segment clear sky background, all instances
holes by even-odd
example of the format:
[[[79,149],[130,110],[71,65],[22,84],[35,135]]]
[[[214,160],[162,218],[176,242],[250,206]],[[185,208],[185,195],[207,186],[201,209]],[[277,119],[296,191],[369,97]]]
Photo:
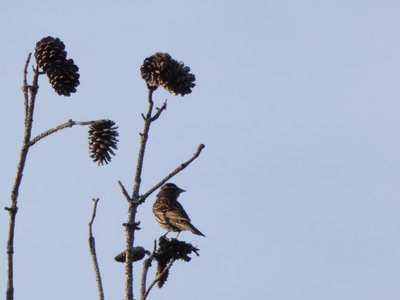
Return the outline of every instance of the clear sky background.
[[[176,262],[164,289],[153,289],[150,299],[204,299],[345,300],[400,299],[400,8],[400,2],[393,0],[313,1],[309,0],[239,1],[17,1],[2,1],[0,7],[0,84],[1,88],[0,123],[2,130],[0,194],[1,208],[8,205],[23,133],[22,69],[27,55],[41,38],[50,35],[62,38],[69,55],[80,68],[81,82],[77,93],[68,98],[56,95],[45,76],[41,76],[34,126],[34,135],[70,119],[82,121],[109,118],[118,123],[120,136],[119,149],[111,164],[99,167],[89,159],[86,127],[74,127],[43,140],[31,149],[21,188],[16,230],[15,259],[15,299],[96,299],[97,294],[87,241],[87,225],[91,214],[93,197],[101,197],[94,226],[98,254],[107,299],[122,299],[124,295],[124,266],[113,261],[114,256],[124,249],[127,205],[117,185],[119,179],[131,190],[142,122],[140,114],[146,110],[147,90],[139,70],[144,59],[158,51],[167,52],[190,67],[197,79],[193,94],[178,98],[159,89],[154,95],[158,106],[167,98],[169,107],[151,129],[142,184],[142,193],[194,153],[199,143],[207,145],[198,160],[171,181],[188,191],[180,199],[195,225],[208,237],[204,238],[185,232],[179,237],[198,246],[201,254],[189,263]],[[137,243],[151,250],[153,240],[165,232],[155,222],[151,210],[154,194],[138,211],[143,230],[136,235]],[[0,291],[5,294],[5,249],[8,215],[5,211],[0,214]],[[135,262],[136,280],[143,264]]]

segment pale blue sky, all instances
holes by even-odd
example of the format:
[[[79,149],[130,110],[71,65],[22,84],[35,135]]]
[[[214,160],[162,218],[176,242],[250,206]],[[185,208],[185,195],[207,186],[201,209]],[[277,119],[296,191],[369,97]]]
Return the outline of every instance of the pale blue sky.
[[[114,262],[113,257],[125,247],[124,223],[127,207],[116,183],[120,179],[131,189],[142,120],[140,115],[146,108],[147,89],[138,72],[144,58],[158,51],[167,52],[190,67],[197,79],[193,93],[182,98],[157,90],[154,98],[159,104],[168,97],[169,108],[152,128],[143,177],[143,192],[193,153],[199,143],[207,145],[200,158],[171,181],[188,191],[180,198],[193,222],[207,237],[183,233],[179,236],[199,247],[201,256],[188,263],[177,262],[164,289],[152,291],[151,299],[182,299],[367,300],[400,298],[400,87],[400,1],[292,1],[113,1],[2,1],[0,6],[0,78],[2,95],[0,124],[3,129],[0,191],[1,207],[9,205],[9,197],[22,137],[23,125],[22,68],[28,52],[33,51],[36,41],[47,35],[61,37],[69,54],[80,68],[81,83],[76,94],[68,98],[55,95],[45,76],[41,77],[34,126],[34,135],[72,118],[80,121],[105,118],[113,119],[119,127],[120,139],[118,154],[108,166],[98,167],[89,159],[86,128],[76,127],[45,139],[31,149],[21,189],[16,231],[15,260],[15,299],[97,299],[96,288],[87,242],[87,227],[94,197],[101,197],[94,229],[107,299],[122,299],[124,291],[124,266]],[[138,218],[144,229],[137,234],[137,243],[150,249],[153,240],[164,232],[153,219],[151,208],[153,196],[140,209]],[[5,211],[0,218],[1,237],[0,292],[5,293],[5,245],[8,217]],[[140,271],[141,263],[134,266]]]

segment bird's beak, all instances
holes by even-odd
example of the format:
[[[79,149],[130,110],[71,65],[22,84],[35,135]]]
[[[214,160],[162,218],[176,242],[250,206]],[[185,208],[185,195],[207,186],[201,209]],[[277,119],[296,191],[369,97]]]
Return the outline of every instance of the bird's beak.
[[[186,190],[179,188],[179,192],[182,193],[182,192],[186,192]]]

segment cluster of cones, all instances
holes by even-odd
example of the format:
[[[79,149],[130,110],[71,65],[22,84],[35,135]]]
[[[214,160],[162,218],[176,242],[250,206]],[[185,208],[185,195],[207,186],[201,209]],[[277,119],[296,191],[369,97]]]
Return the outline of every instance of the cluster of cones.
[[[154,258],[157,262],[157,270],[156,275],[157,281],[157,285],[160,289],[164,285],[168,278],[169,273],[169,269],[165,269],[171,261],[180,260],[187,262],[191,260],[190,254],[194,253],[198,256],[199,249],[190,244],[183,241],[180,241],[175,238],[171,239],[166,238],[165,236],[160,236],[158,243],[158,249],[154,254]],[[143,259],[146,254],[150,256],[150,252],[144,249],[143,247],[138,246],[133,248],[131,255],[134,262]],[[117,255],[114,259],[118,262],[125,263],[126,259],[126,255],[125,251]]]
[[[168,91],[176,95],[180,94],[182,96],[191,93],[191,89],[195,86],[195,75],[190,73],[190,68],[182,63],[175,60],[167,53],[159,52],[145,59],[141,68],[141,76],[147,83],[149,87],[156,88],[159,86],[163,86]]]
[[[182,260],[188,262],[192,259],[189,255],[193,252],[198,256],[199,249],[190,244],[183,241],[180,241],[175,238],[173,239],[169,239],[163,236],[159,238],[158,249],[155,255],[155,258],[157,262],[157,271],[156,276],[159,278],[157,282],[157,287],[161,288],[167,280],[170,271],[165,269],[169,262],[177,260]]]
[[[80,84],[78,71],[79,69],[74,63],[73,59],[67,59],[67,54],[64,43],[59,38],[55,38],[48,36],[37,42],[34,55],[38,65],[48,76],[50,83],[58,95],[70,96],[70,94],[76,92],[76,87]]]

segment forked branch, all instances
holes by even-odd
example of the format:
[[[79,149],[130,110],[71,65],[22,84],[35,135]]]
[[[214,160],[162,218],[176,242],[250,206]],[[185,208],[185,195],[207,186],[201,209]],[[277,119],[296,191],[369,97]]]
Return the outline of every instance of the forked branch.
[[[140,196],[141,179],[145,152],[151,124],[159,118],[163,111],[165,111],[167,107],[167,101],[165,101],[161,107],[156,109],[157,111],[153,114],[154,103],[152,98],[155,87],[148,86],[148,109],[146,115],[142,114],[144,122],[143,130],[140,134],[141,138],[135,172],[132,195],[128,195],[124,186],[119,182],[121,190],[124,196],[128,201],[129,205],[127,221],[125,224],[126,232],[126,250],[125,281],[125,286],[126,300],[133,300],[133,258],[131,254],[134,244],[134,234],[137,229],[135,220],[138,206],[144,202],[148,196],[149,196],[171,178],[180,172],[199,156],[202,150],[205,146],[201,143],[198,147],[197,150],[191,158],[182,164],[165,177],[145,194]],[[141,299],[144,300],[147,296],[154,285],[161,277],[172,266],[173,260],[168,264],[162,273],[157,276],[146,291],[146,280],[148,268],[149,268],[154,257],[155,247],[151,256],[145,260],[142,274],[141,289]],[[189,80],[193,80],[191,76]]]
[[[144,120],[144,125],[143,130],[140,134],[141,139],[139,149],[134,180],[132,196],[130,197],[127,221],[125,226],[126,230],[126,254],[125,277],[125,288],[126,300],[133,300],[133,258],[131,254],[133,249],[134,241],[134,233],[137,228],[135,220],[136,216],[139,197],[139,193],[145,152],[150,128],[152,122],[158,119],[161,114],[166,108],[166,102],[164,102],[163,106],[157,110],[156,114],[153,117],[153,111],[154,103],[152,97],[155,89],[149,86],[148,93],[148,107],[147,114],[142,116]],[[125,198],[128,199],[125,188],[120,183],[120,186]]]
[[[24,65],[23,86],[25,113],[25,124],[23,140],[17,167],[16,175],[11,193],[11,205],[5,209],[9,212],[9,223],[7,243],[7,281],[6,300],[14,300],[14,294],[13,273],[14,269],[13,264],[15,227],[16,219],[19,190],[21,183],[26,161],[30,146],[29,144],[31,136],[35,103],[38,87],[38,82],[39,74],[38,67],[35,68],[31,85],[27,85],[27,71],[31,56],[30,52]]]

